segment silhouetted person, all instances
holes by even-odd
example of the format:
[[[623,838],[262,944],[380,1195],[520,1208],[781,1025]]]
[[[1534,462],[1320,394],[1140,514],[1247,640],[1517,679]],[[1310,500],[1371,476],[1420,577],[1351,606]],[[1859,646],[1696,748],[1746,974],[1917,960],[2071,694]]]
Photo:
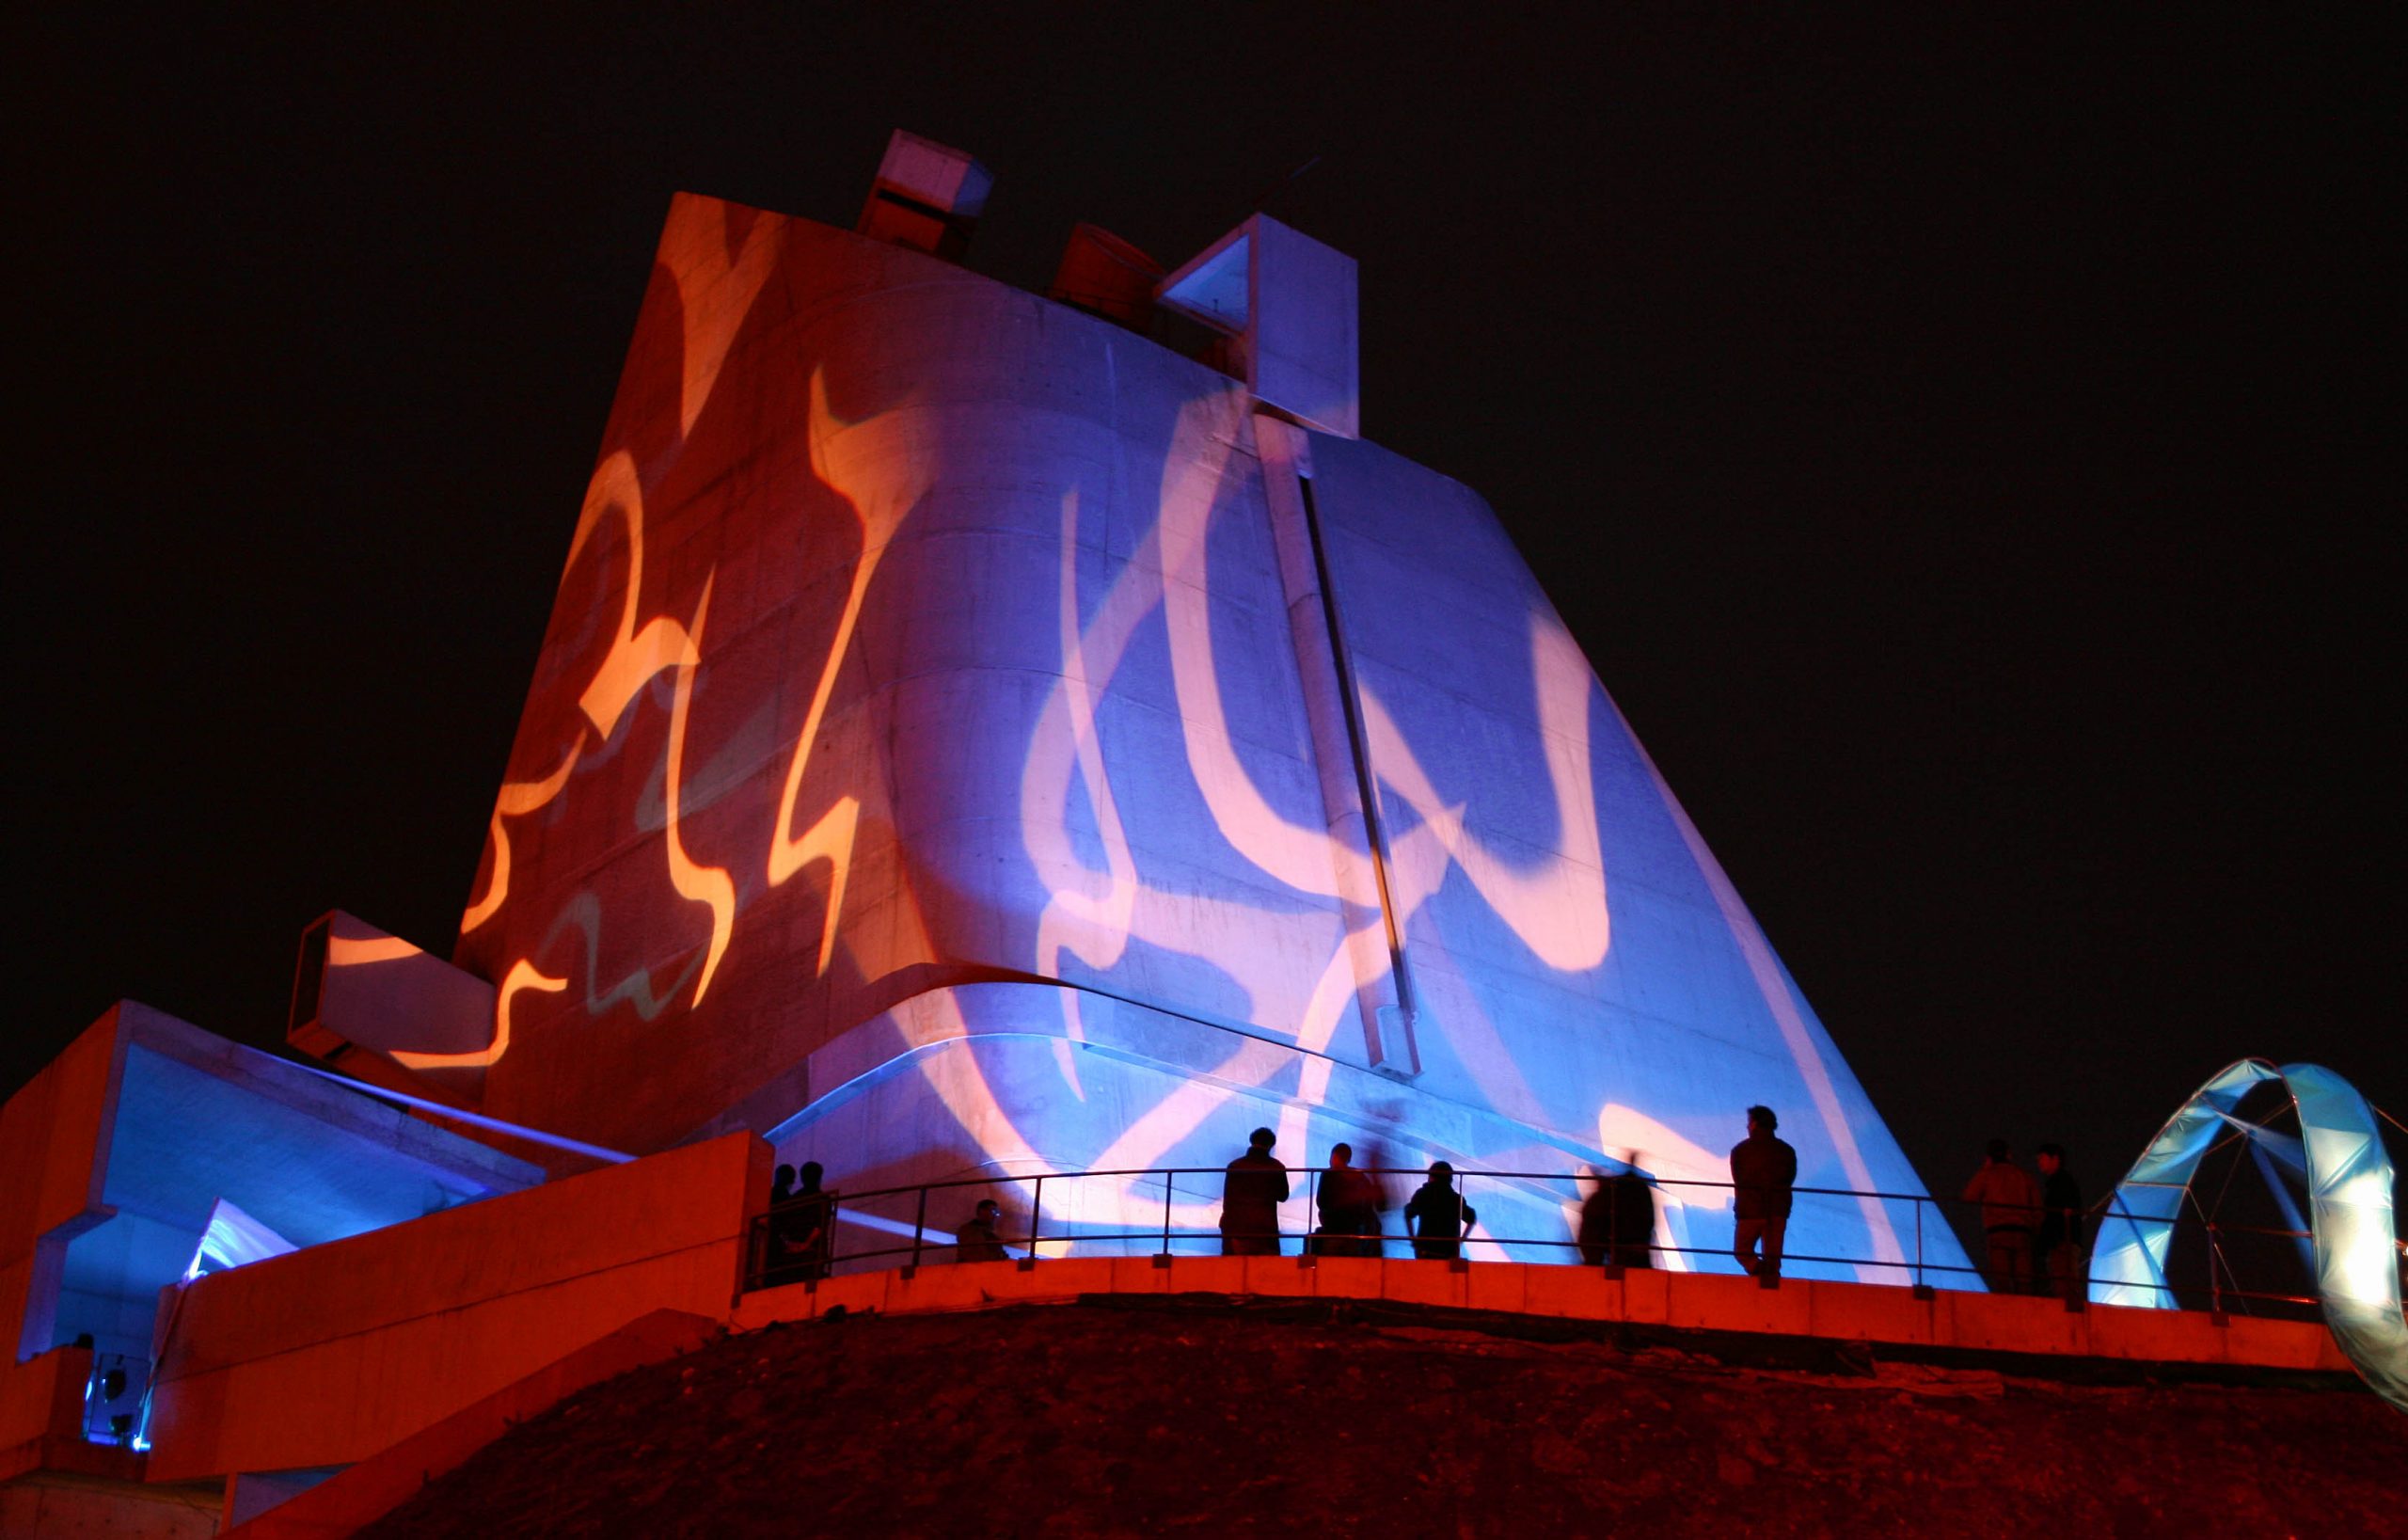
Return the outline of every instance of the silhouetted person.
[[[828,1276],[832,1250],[832,1236],[837,1193],[822,1190],[823,1167],[814,1160],[800,1167],[799,1181],[787,1203],[784,1252],[796,1278],[816,1279]]]
[[[2043,1287],[2059,1298],[2076,1298],[2076,1291],[2083,1288],[2086,1272],[2083,1204],[2080,1184],[2065,1167],[2063,1147],[2052,1143],[2040,1145],[2036,1153],[2040,1176],[2044,1211],[2037,1235],[2036,1276]]]
[[[1625,1151],[1623,1169],[1611,1181],[1611,1262],[1624,1268],[1652,1268],[1652,1240],[1655,1224],[1655,1203],[1653,1184],[1637,1167],[1638,1151]]]
[[[2010,1294],[2030,1293],[2033,1285],[2033,1250],[2035,1236],[2042,1217],[2042,1194],[2033,1176],[2012,1162],[2009,1143],[1995,1138],[1987,1145],[1987,1158],[1961,1193],[1964,1201],[1979,1204],[1987,1241],[1988,1280],[1994,1291]]]
[[[1786,1222],[1791,1213],[1798,1165],[1795,1150],[1775,1135],[1778,1116],[1767,1106],[1756,1105],[1748,1108],[1748,1137],[1731,1151],[1730,1159],[1735,1202],[1735,1254],[1745,1271],[1765,1280],[1779,1278]]]
[[[1248,1152],[1228,1164],[1220,1222],[1224,1255],[1279,1255],[1277,1205],[1288,1199],[1290,1190],[1287,1168],[1270,1153],[1276,1137],[1269,1128],[1258,1128],[1250,1135]]]
[[[1616,1222],[1614,1180],[1598,1167],[1591,1167],[1594,1187],[1582,1203],[1576,1232],[1576,1244],[1581,1262],[1590,1267],[1602,1267],[1611,1262],[1615,1254]]]
[[[1319,1193],[1321,1218],[1319,1254],[1338,1256],[1377,1256],[1377,1241],[1362,1239],[1378,1235],[1380,1195],[1376,1182],[1369,1173],[1351,1167],[1352,1146],[1341,1142],[1332,1148],[1330,1167],[1320,1177]]]
[[[1000,1205],[994,1199],[985,1199],[976,1203],[973,1217],[959,1226],[956,1233],[956,1261],[962,1262],[1007,1261],[1009,1256],[1001,1243],[997,1226],[1001,1214]]]
[[[800,1215],[792,1207],[797,1172],[793,1165],[781,1163],[775,1167],[761,1262],[764,1282],[772,1285],[793,1281],[800,1277],[796,1250],[799,1238],[796,1228]]]
[[[1442,1160],[1431,1165],[1426,1182],[1413,1194],[1404,1210],[1406,1228],[1416,1257],[1424,1260],[1451,1260],[1460,1256],[1460,1237],[1477,1219],[1476,1210],[1464,1200],[1453,1185],[1454,1172],[1450,1163]]]

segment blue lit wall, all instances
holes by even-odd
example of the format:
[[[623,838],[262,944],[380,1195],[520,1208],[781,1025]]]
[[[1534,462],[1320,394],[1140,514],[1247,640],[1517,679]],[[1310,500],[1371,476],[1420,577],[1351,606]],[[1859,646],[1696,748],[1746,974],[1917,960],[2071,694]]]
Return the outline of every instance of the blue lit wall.
[[[1808,1184],[1915,1194],[1921,1187],[1876,1113],[1484,504],[1469,490],[1367,443],[1278,420],[1232,377],[1127,330],[908,249],[689,195],[675,201],[566,567],[455,956],[497,986],[491,1041],[394,1056],[512,1119],[639,1152],[733,1125],[758,1128],[854,1188],[963,1172],[1222,1164],[1264,1122],[1295,1166],[1345,1137],[1375,1160],[1557,1173],[1476,1194],[1488,1237],[1568,1238],[1580,1172],[1626,1151],[1667,1183],[1720,1181],[1750,1102],[1778,1107]],[[1791,1250],[1901,1262],[1915,1245],[1907,1206],[1848,1199],[1801,1200]],[[1117,1230],[1164,1212],[1162,1186],[1134,1181],[1050,1186],[1046,1222]],[[1720,1249],[1731,1229],[1720,1193],[1667,1186],[1659,1242]],[[1210,1226],[1210,1191],[1169,1194],[1178,1224]],[[1939,1226],[1925,1226],[1932,1262],[1963,1261]]]

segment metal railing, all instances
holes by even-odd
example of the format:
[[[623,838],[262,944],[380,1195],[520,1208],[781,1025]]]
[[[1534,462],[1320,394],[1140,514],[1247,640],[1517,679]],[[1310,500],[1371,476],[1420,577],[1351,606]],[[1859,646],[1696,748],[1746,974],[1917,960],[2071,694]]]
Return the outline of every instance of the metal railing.
[[[800,1195],[752,1218],[746,1287],[770,1287],[849,1272],[965,1261],[956,1216],[970,1216],[978,1199],[994,1199],[1006,1210],[990,1242],[974,1230],[972,1252],[1032,1266],[1047,1257],[1200,1255],[1214,1251],[1295,1255],[1303,1265],[1337,1256],[1414,1256],[1462,1262],[1464,1247],[1481,1247],[1618,1270],[1676,1257],[1696,1271],[1731,1271],[1741,1266],[1733,1246],[1700,1244],[1699,1224],[1733,1235],[1732,1182],[1645,1177],[1654,1215],[1668,1198],[1682,1211],[1684,1242],[1671,1242],[1659,1223],[1642,1240],[1622,1236],[1610,1218],[1599,1233],[1574,1221],[1581,1204],[1619,1179],[1556,1172],[1457,1169],[1452,1189],[1476,1213],[1482,1199],[1523,1218],[1544,1207],[1563,1215],[1553,1233],[1514,1234],[1485,1223],[1467,1224],[1459,1237],[1402,1234],[1393,1186],[1427,1177],[1419,1168],[1354,1167],[1383,1187],[1374,1234],[1319,1231],[1321,1170],[1293,1170],[1275,1229],[1226,1230],[1220,1214],[1227,1167],[1151,1167],[1069,1172],[997,1173],[873,1189]],[[1782,1250],[1779,1267],[1844,1267],[1926,1294],[1939,1281],[1976,1278],[2003,1292],[2055,1294],[2079,1309],[2096,1281],[2205,1302],[2221,1318],[2231,1305],[2315,1306],[2314,1294],[2242,1286],[2223,1243],[2236,1234],[2304,1241],[2305,1231],[2206,1223],[2205,1277],[2196,1284],[2093,1278],[2087,1246],[2113,1198],[2068,1217],[2078,1266],[2052,1271],[2054,1257],[2037,1255],[2036,1234],[2049,1211],[2035,1209],[2027,1265],[2010,1278],[1927,1240],[1949,1230],[1949,1213],[1972,1214],[1977,1235],[1983,1204],[1910,1193],[1798,1186],[1786,1229],[1794,1235],[1814,1205],[1846,1205],[1862,1219],[1870,1204],[1911,1213],[1911,1251],[1898,1214],[1886,1228],[1898,1244],[1872,1256]],[[2174,1226],[2186,1220],[2117,1213],[2115,1217],[2142,1225]]]

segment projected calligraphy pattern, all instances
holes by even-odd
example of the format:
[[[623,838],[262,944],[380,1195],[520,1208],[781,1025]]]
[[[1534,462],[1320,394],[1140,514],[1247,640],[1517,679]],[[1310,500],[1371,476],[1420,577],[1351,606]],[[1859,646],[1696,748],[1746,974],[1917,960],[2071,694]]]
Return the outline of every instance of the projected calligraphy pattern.
[[[436,1074],[477,1072],[493,1113],[637,1151],[740,1122],[862,1182],[959,1171],[1218,1164],[1267,1121],[1294,1165],[1348,1137],[1390,1158],[1570,1171],[1630,1149],[1656,1175],[1716,1182],[1748,1101],[1784,1106],[1811,1183],[1918,1192],[1905,1161],[1486,508],[1468,490],[1376,448],[1262,420],[1240,385],[1143,339],[922,256],[809,224],[683,195],[673,206],[462,926],[459,961],[498,984],[493,1041],[476,1053],[396,1056]],[[1872,1201],[1803,1205],[1791,1246],[1896,1259],[1902,1209]],[[1677,1245],[1719,1199],[1670,1194],[1661,1235]],[[1492,1234],[1567,1222],[1535,1188]],[[1200,1195],[1178,1217],[1210,1225]]]

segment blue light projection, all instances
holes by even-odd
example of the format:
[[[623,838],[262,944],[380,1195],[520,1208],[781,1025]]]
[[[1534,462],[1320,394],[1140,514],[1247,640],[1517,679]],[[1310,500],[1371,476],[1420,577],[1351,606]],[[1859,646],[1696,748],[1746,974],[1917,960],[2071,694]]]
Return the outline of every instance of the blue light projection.
[[[453,961],[490,987],[491,1029],[476,1040],[356,1040],[494,1117],[633,1154],[749,1127],[856,1191],[967,1176],[1218,1167],[1267,1125],[1291,1167],[1317,1166],[1339,1140],[1390,1166],[1536,1173],[1485,1195],[1466,1255],[1549,1260],[1572,1245],[1584,1172],[1628,1157],[1662,1184],[1657,1242],[1671,1266],[1730,1268],[1726,1152],[1757,1101],[1781,1108],[1807,1185],[1849,1192],[1802,1200],[1788,1237],[1800,1275],[1895,1282],[1965,1262],[1952,1237],[1917,1222],[1923,1184],[1489,507],[1471,489],[1358,437],[1354,261],[1261,218],[1218,246],[1247,301],[1201,353],[982,278],[924,250],[703,197],[675,200],[565,566]],[[1121,1231],[1164,1220],[1161,1190],[1102,1181],[1046,1187],[1046,1230]],[[1178,1228],[1211,1230],[1212,1197],[1172,1203]]]

